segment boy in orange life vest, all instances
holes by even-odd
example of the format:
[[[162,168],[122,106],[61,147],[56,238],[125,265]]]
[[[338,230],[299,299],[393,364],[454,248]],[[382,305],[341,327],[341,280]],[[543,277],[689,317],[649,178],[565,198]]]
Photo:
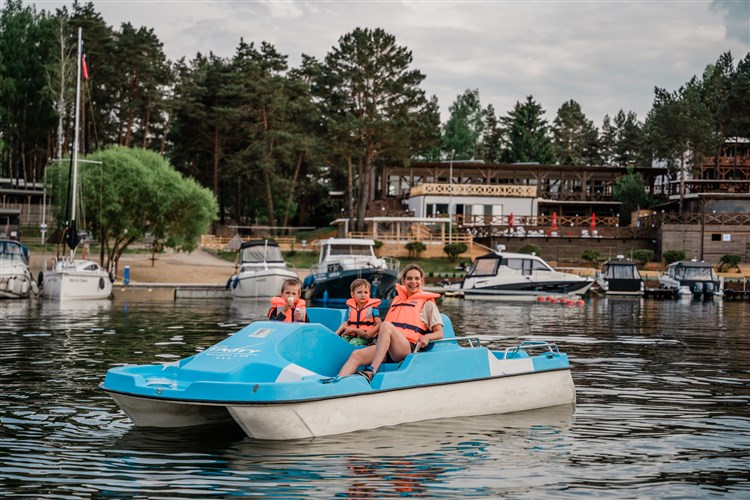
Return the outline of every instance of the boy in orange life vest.
[[[336,334],[341,336],[352,345],[359,346],[371,345],[375,336],[378,332],[381,322],[378,309],[381,303],[381,299],[374,299],[370,297],[371,286],[367,280],[361,278],[353,280],[350,287],[351,298],[346,302],[349,307],[347,318],[337,330]]]
[[[342,377],[353,374],[359,366],[370,364],[365,370],[356,372],[371,381],[387,354],[393,362],[400,362],[409,354],[417,349],[426,347],[430,341],[443,338],[443,328],[442,319],[434,299],[440,295],[423,291],[424,273],[420,266],[411,263],[402,271],[401,284],[396,286],[397,293],[383,323],[381,324],[376,345],[355,350],[341,369],[338,375]]]
[[[298,322],[309,322],[306,313],[305,301],[300,298],[301,290],[301,284],[296,278],[288,279],[283,282],[280,297],[272,297],[271,302],[272,306],[268,313],[268,319],[275,321]]]

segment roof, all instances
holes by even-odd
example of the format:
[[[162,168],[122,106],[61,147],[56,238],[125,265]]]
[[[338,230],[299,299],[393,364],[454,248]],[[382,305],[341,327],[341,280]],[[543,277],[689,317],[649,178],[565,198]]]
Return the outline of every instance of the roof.
[[[669,266],[680,267],[685,267],[706,268],[713,268],[712,264],[701,261],[692,261],[686,260],[684,261],[679,261],[671,263]]]
[[[255,246],[262,246],[277,247],[279,246],[277,242],[273,240],[252,240],[248,241],[244,241],[239,248],[243,249]]]
[[[370,239],[354,238],[332,238],[318,241],[321,246],[326,245],[353,245],[370,246],[374,246],[374,240]]]

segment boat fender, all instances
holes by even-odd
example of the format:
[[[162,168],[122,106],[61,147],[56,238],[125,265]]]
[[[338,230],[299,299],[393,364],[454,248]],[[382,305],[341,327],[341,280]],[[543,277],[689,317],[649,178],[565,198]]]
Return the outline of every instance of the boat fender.
[[[115,281],[115,276],[113,272],[111,271],[110,271],[108,276],[111,283],[114,283]]]
[[[43,271],[39,271],[37,278],[37,282],[40,287],[43,285],[44,277]]]
[[[225,287],[225,289],[229,290],[232,284],[233,277],[229,277],[227,281]]]
[[[99,284],[99,289],[104,289],[105,287],[105,282],[104,277],[100,277]]]
[[[35,296],[39,294],[39,288],[36,282],[32,280],[30,282],[31,286],[31,290],[33,294]]]
[[[235,290],[237,288],[239,281],[239,276],[236,276],[234,279],[232,286]]]

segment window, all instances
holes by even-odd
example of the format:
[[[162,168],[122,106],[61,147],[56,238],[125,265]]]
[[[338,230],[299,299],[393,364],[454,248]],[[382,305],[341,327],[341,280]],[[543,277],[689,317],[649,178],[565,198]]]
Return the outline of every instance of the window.
[[[495,276],[499,262],[499,259],[477,259],[468,274],[468,277],[487,276]]]

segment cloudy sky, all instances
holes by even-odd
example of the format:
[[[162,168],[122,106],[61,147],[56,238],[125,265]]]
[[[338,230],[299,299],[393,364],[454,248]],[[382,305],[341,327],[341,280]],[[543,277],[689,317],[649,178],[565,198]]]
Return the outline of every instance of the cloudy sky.
[[[303,53],[322,59],[341,36],[357,27],[382,28],[413,52],[414,66],[427,76],[422,86],[428,94],[438,96],[444,120],[451,102],[467,89],[478,89],[483,107],[492,103],[497,112],[504,115],[529,94],[546,110],[546,117],[552,121],[560,105],[571,98],[581,104],[585,114],[599,127],[605,114],[614,115],[621,109],[635,112],[642,121],[652,104],[654,86],[675,90],[694,75],[701,75],[706,65],[715,62],[721,53],[731,50],[736,62],[750,51],[750,0],[727,0],[535,1],[483,0],[471,1],[427,0],[397,1],[339,0],[319,1],[237,0],[102,0],[93,2],[106,22],[117,29],[124,22],[155,29],[169,59],[192,58],[198,51],[230,58],[241,38],[258,43],[265,40],[289,57],[290,65],[298,65]],[[72,2],[36,0],[37,8],[50,10]]]

